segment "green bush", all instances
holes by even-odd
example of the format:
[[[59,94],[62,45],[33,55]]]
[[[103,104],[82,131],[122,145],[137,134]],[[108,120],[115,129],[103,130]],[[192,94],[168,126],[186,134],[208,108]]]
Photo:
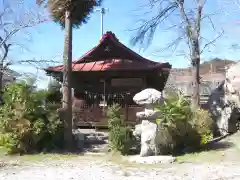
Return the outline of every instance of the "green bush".
[[[214,123],[211,117],[211,115],[207,110],[199,109],[193,113],[193,118],[192,125],[196,130],[200,136],[201,138],[201,145],[203,145],[207,143],[213,139],[213,128]]]
[[[45,150],[49,150],[53,148],[61,148],[61,144],[64,144],[59,142],[59,139],[63,137],[63,124],[59,119],[56,106],[55,107],[46,100],[48,93],[47,91],[37,90],[31,85],[24,82],[20,82],[18,83],[14,83],[8,86],[5,90],[3,96],[4,104],[0,108],[0,132],[2,135],[0,142],[7,150],[9,154],[16,153],[24,153],[37,152]]]
[[[109,135],[109,146],[112,151],[116,151],[121,153],[122,154],[127,154],[129,151],[131,147],[132,141],[132,133],[130,129],[123,123],[122,119],[121,108],[119,105],[116,104],[114,105],[108,109],[107,114],[108,119]]]
[[[189,101],[185,97],[181,95],[174,95],[166,98],[164,104],[156,106],[156,110],[161,111],[161,116],[156,120],[159,125],[159,133],[157,141],[159,145],[160,153],[164,154],[171,153],[177,153],[182,152],[187,150],[191,151],[201,147],[200,146],[212,139],[212,120],[207,112],[201,109],[197,110],[194,112],[191,108]]]
[[[5,145],[7,142],[7,137],[4,136],[6,135],[0,132],[0,147]]]

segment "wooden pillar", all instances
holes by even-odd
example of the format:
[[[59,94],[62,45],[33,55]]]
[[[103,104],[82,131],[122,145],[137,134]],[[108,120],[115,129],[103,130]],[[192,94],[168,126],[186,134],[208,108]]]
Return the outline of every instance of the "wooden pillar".
[[[128,99],[128,95],[127,93],[125,97],[124,97],[125,111],[125,121],[126,123],[129,119],[128,118],[129,113],[128,115],[129,111],[129,107],[127,106],[129,106]]]
[[[146,89],[147,87],[147,79],[145,75],[142,79],[143,81],[143,86],[142,84],[143,89]]]
[[[125,124],[128,120],[128,105],[129,104],[125,103]]]

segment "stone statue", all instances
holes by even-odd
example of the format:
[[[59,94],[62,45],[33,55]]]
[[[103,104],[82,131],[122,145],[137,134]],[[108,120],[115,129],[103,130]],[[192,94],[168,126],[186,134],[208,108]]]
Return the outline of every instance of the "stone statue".
[[[134,136],[141,136],[141,150],[140,155],[141,157],[146,156],[148,156],[157,155],[158,151],[156,143],[156,139],[158,126],[157,125],[156,120],[159,115],[159,112],[154,111],[154,104],[158,104],[163,102],[163,98],[162,93],[154,89],[148,88],[136,94],[133,98],[133,100],[137,103],[135,104],[144,105],[145,109],[145,110],[141,112],[137,112],[136,115],[139,120],[141,120],[141,124],[136,125],[135,129],[134,133],[133,131]]]
[[[240,89],[240,73],[238,72],[240,67],[240,62],[238,62],[238,63],[230,65],[226,71],[226,79],[214,90],[209,98],[207,106],[209,110],[212,115],[213,119],[216,123],[216,132],[221,135],[225,135],[228,133],[233,133],[237,131],[237,121],[239,121],[240,115],[240,93],[239,95]]]

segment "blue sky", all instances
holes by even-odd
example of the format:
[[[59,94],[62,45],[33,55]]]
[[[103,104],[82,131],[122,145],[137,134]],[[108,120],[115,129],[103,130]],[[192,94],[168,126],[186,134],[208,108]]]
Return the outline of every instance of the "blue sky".
[[[181,43],[178,51],[174,53],[168,49],[163,52],[158,50],[163,48],[176,37],[176,30],[166,31],[167,23],[157,30],[153,41],[149,48],[141,52],[139,46],[133,47],[130,45],[130,41],[136,32],[133,32],[129,30],[137,27],[136,22],[141,19],[150,17],[157,11],[155,10],[148,15],[143,15],[147,8],[142,7],[147,3],[148,0],[120,0],[122,1],[105,0],[103,6],[110,9],[104,17],[104,31],[110,31],[114,32],[120,41],[142,55],[152,60],[160,62],[170,62],[175,67],[185,67],[189,65],[188,60],[184,56],[179,54],[179,52],[187,52],[186,47]],[[202,31],[203,36],[209,40],[213,39],[223,27],[225,35],[218,39],[215,46],[209,47],[202,56],[202,60],[206,60],[215,57],[237,60],[239,59],[240,52],[231,49],[231,44],[239,43],[240,37],[238,32],[240,26],[238,18],[240,14],[234,9],[232,5],[222,3],[221,5],[215,1],[210,0],[205,9],[205,13],[212,12],[218,12],[212,18],[216,27],[216,31],[212,30],[209,23],[205,22]],[[26,41],[24,45],[30,50],[28,51],[24,51],[16,49],[11,53],[12,58],[19,59],[52,59],[61,62],[63,49],[64,33],[57,23],[49,22],[40,25],[31,31],[31,41]],[[79,57],[98,43],[100,38],[100,12],[93,12],[87,24],[82,25],[80,29],[75,29],[73,32],[73,60]],[[39,87],[46,87],[48,80],[42,71],[36,71],[36,69],[29,66],[21,66],[17,65],[12,67],[18,71],[29,72],[37,75],[40,80],[38,83]],[[178,20],[172,18],[173,22]]]

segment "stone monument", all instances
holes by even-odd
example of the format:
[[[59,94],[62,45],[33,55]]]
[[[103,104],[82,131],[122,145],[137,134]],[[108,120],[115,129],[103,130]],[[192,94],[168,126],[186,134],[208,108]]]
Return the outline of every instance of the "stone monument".
[[[238,62],[238,63],[230,65],[226,71],[226,78],[211,94],[208,101],[208,108],[210,112],[211,113],[216,125],[216,132],[221,134],[219,135],[225,135],[229,133],[233,133],[237,131],[237,121],[239,121],[240,115],[240,73],[238,72],[240,67],[240,62]]]
[[[136,94],[133,98],[136,104],[142,105],[145,107],[144,111],[135,113],[139,121],[140,120],[141,120],[141,124],[136,125],[135,129],[134,133],[133,131],[134,136],[141,136],[141,149],[140,156],[142,157],[156,155],[158,154],[158,150],[156,142],[156,139],[158,126],[156,122],[157,117],[158,117],[160,112],[154,111],[154,105],[163,102],[163,98],[162,93],[154,89],[150,88],[148,88]]]

